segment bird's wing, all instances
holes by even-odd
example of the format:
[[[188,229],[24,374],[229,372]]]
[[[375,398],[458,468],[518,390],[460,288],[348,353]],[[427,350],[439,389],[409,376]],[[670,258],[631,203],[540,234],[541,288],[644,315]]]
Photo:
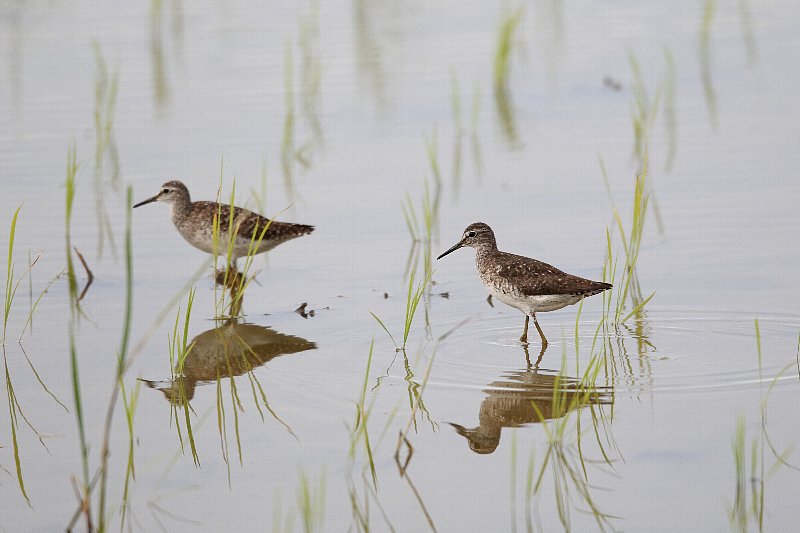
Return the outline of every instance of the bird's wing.
[[[507,253],[502,253],[497,256],[497,274],[506,279],[525,295],[566,294],[593,294],[611,288],[610,284],[590,280],[566,273],[551,265],[534,259]]]

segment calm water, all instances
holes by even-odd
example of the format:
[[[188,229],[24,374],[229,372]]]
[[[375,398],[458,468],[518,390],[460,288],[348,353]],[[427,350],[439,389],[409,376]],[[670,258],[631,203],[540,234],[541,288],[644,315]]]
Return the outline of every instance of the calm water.
[[[139,387],[133,426],[135,481],[131,479],[124,527],[132,530],[341,531],[483,531],[536,530],[713,531],[757,529],[788,532],[797,522],[800,367],[797,272],[800,192],[798,137],[800,13],[793,2],[687,2],[657,8],[634,2],[539,2],[522,10],[449,2],[264,5],[258,2],[177,2],[87,4],[11,1],[0,4],[0,176],[3,186],[0,226],[6,237],[14,210],[20,205],[13,262],[20,285],[9,316],[3,355],[18,411],[6,392],[0,429],[0,531],[64,530],[78,504],[71,479],[83,480],[70,365],[70,331],[75,335],[91,475],[97,469],[125,311],[125,187],[132,186],[134,202],[148,198],[168,179],[183,179],[196,199],[228,198],[235,180],[237,203],[318,229],[254,261],[258,275],[245,294],[242,324],[216,323],[213,275],[203,253],[182,242],[161,203],[132,213],[133,289],[130,366],[123,383],[129,396]],[[524,316],[498,302],[490,306],[475,273],[473,251],[461,250],[438,262],[410,330],[406,352],[400,352],[370,312],[401,342],[410,264],[423,269],[426,244],[414,246],[402,210],[409,200],[422,230],[424,197],[437,206],[429,247],[435,257],[458,240],[465,225],[480,220],[493,225],[501,249],[532,256],[584,277],[602,278],[608,227],[619,280],[625,255],[613,209],[630,234],[635,176],[642,160],[633,126],[637,116],[647,134],[649,203],[636,271],[641,294],[656,294],[631,320],[596,332],[604,313],[600,295],[577,305],[538,317],[551,343],[539,362],[539,341],[526,352],[518,341]],[[66,152],[74,145],[79,165],[71,238],[95,274],[75,323],[64,275],[44,295],[20,343],[32,302],[66,266],[64,211]],[[119,529],[130,435],[120,401],[112,425],[107,503],[109,527]],[[190,286],[197,288],[187,332],[195,347],[180,376],[173,378],[168,346],[181,302],[180,333]],[[503,21],[515,19],[506,89],[494,85],[496,57]],[[394,459],[399,433],[405,430],[414,454],[403,472]],[[353,432],[362,391],[367,431]],[[590,388],[577,382],[594,363],[599,370]],[[25,356],[66,409],[40,385]],[[11,412],[15,413],[19,461],[14,456]],[[188,412],[196,453],[193,458],[185,421]],[[27,282],[27,259],[42,253]],[[18,484],[18,463],[30,504]]]

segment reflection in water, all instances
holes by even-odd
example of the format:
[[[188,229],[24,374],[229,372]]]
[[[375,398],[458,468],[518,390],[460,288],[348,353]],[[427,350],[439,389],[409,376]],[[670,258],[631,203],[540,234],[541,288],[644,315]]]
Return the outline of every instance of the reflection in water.
[[[481,404],[479,412],[479,426],[469,429],[457,424],[451,423],[459,435],[466,438],[471,450],[480,454],[488,454],[494,452],[500,442],[501,432],[504,427],[513,428],[560,418],[572,411],[588,405],[612,404],[613,399],[612,395],[581,384],[578,378],[567,377],[550,370],[538,369],[538,360],[535,366],[529,365],[526,369],[507,371],[500,379],[489,384],[484,391],[488,395]]]
[[[297,353],[317,348],[315,343],[299,337],[280,333],[268,327],[229,320],[219,326],[199,334],[189,343],[191,347],[184,360],[176,366],[173,378],[167,381],[155,381],[143,380],[150,387],[162,391],[169,402],[178,405],[183,405],[192,400],[196,386],[214,382],[227,377],[233,377],[247,374],[254,380],[253,370],[274,358],[286,354]]]
[[[110,166],[110,183],[115,188],[119,187],[121,171],[118,152],[113,128],[119,80],[118,71],[110,72],[105,60],[100,44],[95,41],[92,45],[96,63],[94,120],[95,134],[94,190],[98,233],[97,250],[98,258],[102,258],[106,240],[112,253],[116,259],[116,246],[111,223],[105,201],[105,188],[104,177],[106,160]]]
[[[515,122],[514,111],[509,85],[509,75],[511,63],[511,56],[514,48],[517,30],[523,17],[524,12],[521,8],[504,16],[499,32],[494,63],[494,89],[495,103],[499,121],[501,128],[511,149],[521,148]]]
[[[715,129],[718,124],[718,117],[715,91],[713,85],[711,73],[711,48],[710,37],[715,8],[714,0],[706,0],[704,7],[699,40],[699,54],[700,58],[702,82],[706,104],[708,111],[711,124]]]
[[[22,84],[23,80],[22,73],[22,44],[25,33],[21,28],[21,23],[23,16],[23,11],[27,4],[21,0],[14,0],[16,1],[4,3],[4,7],[3,14],[6,21],[8,45],[8,77],[11,87],[11,101],[15,112],[19,111],[23,91]]]
[[[173,40],[178,46],[174,47],[176,56],[180,55],[183,32],[183,10],[181,0],[151,0],[150,15],[150,49],[153,83],[153,91],[157,114],[161,115],[168,105],[170,98],[170,90],[164,53],[164,1],[169,1],[172,8],[172,22],[171,27]]]
[[[385,111],[391,96],[387,88],[387,84],[391,90],[392,79],[390,70],[396,66],[400,40],[407,33],[402,26],[406,12],[399,3],[371,0],[355,0],[353,4],[353,33],[355,60],[360,83],[367,88],[379,111]]]

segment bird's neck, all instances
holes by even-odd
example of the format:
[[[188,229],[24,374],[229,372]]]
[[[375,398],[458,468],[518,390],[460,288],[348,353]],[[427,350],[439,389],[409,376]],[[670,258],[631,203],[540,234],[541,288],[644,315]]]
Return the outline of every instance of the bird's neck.
[[[490,244],[488,243],[483,245],[476,249],[476,260],[480,261],[485,258],[492,254],[492,253],[497,251],[497,248],[496,244]]]
[[[187,216],[191,210],[192,206],[190,199],[187,197],[183,197],[178,199],[171,204],[172,216],[173,222],[177,222]]]

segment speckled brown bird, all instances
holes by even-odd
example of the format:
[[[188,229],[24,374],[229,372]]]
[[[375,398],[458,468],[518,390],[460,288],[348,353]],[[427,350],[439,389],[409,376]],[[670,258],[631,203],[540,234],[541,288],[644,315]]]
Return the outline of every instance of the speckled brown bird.
[[[439,256],[437,260],[464,246],[473,247],[476,251],[476,262],[480,280],[494,298],[521,311],[526,315],[524,329],[520,342],[527,343],[528,320],[532,317],[544,348],[548,343],[536,319],[536,313],[556,310],[576,303],[585,297],[594,295],[613,287],[609,283],[593,281],[566,273],[546,263],[534,259],[505,252],[498,250],[493,230],[486,223],[476,222],[466,228],[460,241]]]
[[[243,208],[215,202],[203,201],[192,202],[187,188],[181,181],[174,180],[164,183],[156,195],[133,206],[135,208],[158,201],[170,204],[172,221],[183,238],[193,246],[209,254],[228,255],[229,228],[235,231],[230,257],[230,266],[234,271],[236,260],[249,254],[254,255],[268,251],[289,240],[309,234],[314,230],[314,226],[274,221]],[[214,225],[218,217],[218,242],[214,242]],[[233,209],[233,221],[229,219]]]

